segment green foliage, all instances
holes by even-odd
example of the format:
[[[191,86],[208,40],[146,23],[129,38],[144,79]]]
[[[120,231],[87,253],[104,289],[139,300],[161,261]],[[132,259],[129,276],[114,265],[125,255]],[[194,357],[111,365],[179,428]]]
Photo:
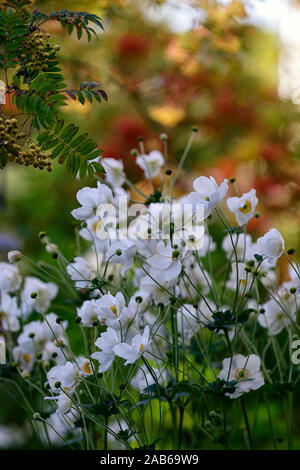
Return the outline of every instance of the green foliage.
[[[61,46],[50,44],[50,37],[42,27],[47,21],[57,21],[71,34],[76,29],[79,40],[85,31],[89,41],[93,35],[98,36],[91,24],[103,29],[102,20],[96,15],[85,12],[74,12],[67,10],[62,10],[46,14],[36,10],[32,12],[28,9],[32,3],[28,1],[11,0],[2,5],[0,12],[0,68],[4,69],[6,78],[6,96],[12,95],[12,104],[16,106],[20,112],[18,124],[22,130],[26,123],[29,130],[23,141],[19,151],[26,149],[36,137],[42,151],[51,151],[50,158],[58,158],[59,163],[66,163],[68,170],[75,176],[78,171],[81,178],[85,177],[87,173],[92,176],[95,171],[104,172],[103,167],[97,162],[90,162],[101,155],[97,143],[85,134],[80,134],[79,128],[74,124],[65,125],[62,116],[61,111],[67,104],[68,97],[77,100],[84,106],[85,101],[102,103],[102,99],[107,100],[106,92],[100,88],[98,82],[83,82],[79,90],[67,89],[56,55]],[[14,161],[23,165],[25,160],[19,159],[15,151],[9,154],[1,152],[0,157],[0,167],[4,168],[9,161]],[[8,118],[3,111],[0,106],[1,117]],[[12,75],[10,84],[8,79]]]
[[[64,121],[61,120],[53,124],[41,121],[42,126],[47,130],[38,136],[38,142],[43,151],[51,150],[52,158],[59,158],[59,162],[62,163],[66,162],[68,170],[75,176],[78,171],[81,178],[85,176],[87,172],[93,177],[94,170],[98,171],[102,171],[102,166],[95,162],[91,162],[89,161],[95,159],[101,155],[102,150],[98,149],[97,144],[94,140],[89,138],[86,134],[79,134],[79,127],[72,124],[65,125]]]

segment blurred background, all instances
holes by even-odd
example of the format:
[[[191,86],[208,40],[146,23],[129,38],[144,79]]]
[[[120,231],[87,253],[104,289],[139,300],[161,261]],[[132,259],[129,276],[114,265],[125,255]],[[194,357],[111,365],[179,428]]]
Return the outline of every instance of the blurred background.
[[[274,225],[280,230],[290,246],[299,247],[300,189],[300,118],[298,101],[300,101],[300,2],[285,0],[155,0],[81,0],[72,2],[72,9],[85,10],[98,14],[104,19],[105,33],[99,31],[99,38],[88,43],[84,38],[79,42],[75,35],[70,37],[55,22],[47,24],[47,28],[55,42],[61,45],[60,56],[70,87],[78,87],[83,80],[100,82],[108,96],[108,101],[97,105],[81,104],[72,100],[65,109],[66,119],[70,117],[97,140],[106,157],[121,158],[124,162],[128,177],[138,183],[142,176],[135,165],[129,150],[137,146],[137,137],[144,136],[146,150],[160,147],[159,133],[168,133],[170,166],[176,165],[188,138],[191,125],[198,125],[199,131],[177,187],[178,194],[190,190],[192,179],[201,174],[212,175],[219,181],[225,177],[236,177],[240,192],[255,187],[258,193],[260,218],[254,220],[249,229],[259,234]],[[81,182],[75,180],[56,164],[51,175],[12,165],[0,174],[0,247],[4,253],[9,248],[22,247],[27,254],[36,258],[42,253],[37,233],[44,229],[68,256],[72,254],[73,232],[70,211],[74,206],[76,190],[83,185],[93,183],[88,180]],[[65,0],[35,0],[34,7],[48,12],[70,7]]]

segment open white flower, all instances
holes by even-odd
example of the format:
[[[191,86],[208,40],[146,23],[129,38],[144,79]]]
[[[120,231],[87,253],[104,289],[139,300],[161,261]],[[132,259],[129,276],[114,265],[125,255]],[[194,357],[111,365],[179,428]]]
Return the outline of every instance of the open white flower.
[[[83,356],[78,356],[76,359],[76,361],[79,367],[81,376],[85,377],[89,376],[93,374],[93,371],[92,366],[90,360]]]
[[[179,277],[182,267],[181,259],[178,250],[173,249],[170,243],[165,244],[163,241],[159,241],[156,246],[156,253],[147,259],[147,263],[150,267],[150,273],[152,277],[156,280],[163,282],[169,282]]]
[[[14,292],[18,290],[21,284],[21,276],[20,276],[18,267],[9,263],[4,262],[0,262],[0,291],[10,292]]]
[[[3,329],[3,330],[15,332],[19,330],[20,326],[19,322],[19,318],[21,316],[21,312],[17,304],[17,297],[12,297],[4,291],[0,295],[0,323]]]
[[[264,384],[264,378],[262,373],[260,370],[261,363],[260,359],[256,354],[252,354],[247,357],[240,354],[236,354],[231,358],[224,359],[222,363],[222,369],[219,374],[219,378],[223,379],[226,381],[238,381],[234,393],[230,394],[226,394],[231,398],[237,398],[248,392],[261,388]]]
[[[53,392],[57,393],[61,390],[68,394],[72,394],[80,383],[80,372],[78,366],[74,363],[69,361],[62,365],[54,366],[48,371],[47,375],[47,379],[50,387]],[[56,387],[57,383],[61,383],[59,388]]]
[[[230,211],[234,213],[237,222],[239,226],[243,226],[247,224],[253,216],[258,202],[256,195],[256,190],[252,188],[249,192],[245,193],[240,197],[231,197],[227,199],[227,205]]]
[[[128,239],[123,240],[114,240],[111,244],[110,248],[106,251],[106,259],[112,262],[119,264],[123,264],[121,272],[123,276],[129,268],[130,269],[133,263],[134,257],[136,253],[136,242]]]
[[[158,175],[160,172],[161,167],[164,165],[164,158],[160,151],[154,150],[152,150],[148,155],[144,154],[145,155],[140,155],[136,158],[136,162],[139,167],[143,170],[145,175],[147,179],[150,179]]]
[[[88,187],[83,188],[78,191],[76,197],[78,201],[82,206],[76,209],[71,212],[72,216],[78,220],[86,220],[92,217],[96,214],[97,207],[101,204],[104,204],[112,200],[113,194],[110,188],[106,185],[98,182],[96,188]]]
[[[62,392],[57,396],[49,397],[45,397],[45,400],[53,400],[57,401],[57,406],[56,413],[59,414],[66,414],[70,412],[72,408],[72,404],[73,404],[72,400],[69,396]]]
[[[229,234],[225,236],[222,242],[222,248],[226,255],[226,259],[232,259],[234,262],[236,254],[238,261],[249,260],[251,256],[250,250],[252,246],[252,239],[251,235],[247,234],[240,234],[232,233],[231,238]]]
[[[231,268],[230,276],[228,280],[226,282],[226,287],[234,292],[237,288],[241,291],[245,291],[245,290],[248,284],[248,287],[252,281],[252,274],[245,271],[245,267],[246,267],[245,263],[232,263]]]
[[[96,235],[102,223],[101,219],[98,214],[86,221],[87,226],[79,230],[79,234],[84,240],[93,242],[93,244],[98,252],[102,253],[105,252],[109,244],[109,232],[106,238],[100,238]]]
[[[193,186],[195,191],[190,193],[187,197],[187,201],[193,204],[203,204],[205,217],[209,216],[217,204],[223,200],[228,190],[228,180],[226,179],[218,186],[215,180],[212,176],[210,178],[203,176],[194,179]]]
[[[49,309],[51,302],[56,296],[58,292],[58,286],[52,282],[46,283],[37,278],[29,276],[25,278],[24,286],[21,294],[21,298],[22,306],[21,308],[23,316],[26,317],[34,310],[45,312]],[[32,295],[33,293],[38,294],[33,299]]]
[[[113,352],[118,356],[126,360],[125,365],[132,364],[138,360],[142,355],[149,347],[150,343],[149,337],[150,329],[148,325],[146,325],[143,334],[138,334],[135,336],[133,338],[130,345],[126,343],[122,343],[118,344],[113,347]]]
[[[145,365],[142,365],[138,370],[138,371],[131,381],[130,385],[141,392],[148,387],[156,383],[154,376],[158,381],[161,385],[166,381],[167,377],[167,373],[166,369],[165,369],[161,371],[157,368],[153,368],[153,375],[149,372]]]
[[[113,158],[104,158],[100,161],[106,172],[105,179],[105,180],[114,187],[119,187],[123,185],[125,181],[124,165],[123,164],[122,160]]]
[[[271,264],[276,263],[279,257],[283,254],[285,247],[284,241],[279,231],[272,227],[262,238],[261,236],[257,241],[257,247],[258,251],[257,254],[264,256],[262,257],[267,257],[267,261]]]
[[[13,348],[13,354],[14,360],[18,362],[19,366],[22,371],[31,371],[34,365],[36,354],[34,346],[32,341],[26,341]]]
[[[85,258],[81,257],[75,257],[73,262],[67,265],[66,269],[68,273],[72,280],[76,281],[75,284],[78,289],[82,289],[91,287],[91,283],[90,281],[96,277],[96,274],[93,267]]]
[[[92,354],[91,357],[99,362],[100,364],[98,371],[102,373],[106,371],[110,368],[113,363],[115,356],[114,349],[113,351],[114,346],[120,343],[120,338],[118,333],[112,328],[108,327],[106,332],[102,333],[100,337],[96,340],[95,344],[97,348],[101,349],[101,351],[98,351]]]
[[[265,311],[258,316],[258,321],[261,326],[268,329],[268,333],[272,336],[274,336],[278,334],[293,321],[297,320],[296,319],[296,311],[295,303],[292,298],[288,303],[287,310],[288,314],[285,312],[279,303],[272,299],[271,299],[262,306]]]
[[[96,300],[92,299],[93,300],[88,300],[84,301],[80,308],[77,308],[77,313],[78,317],[80,317],[82,321],[82,325],[86,327],[92,327],[94,322],[97,322],[100,312],[98,304]]]
[[[162,280],[160,279],[158,283],[153,279],[148,276],[144,276],[140,282],[140,289],[133,295],[135,300],[138,296],[142,298],[142,303],[138,305],[141,308],[145,307],[150,304],[153,299],[154,304],[157,305],[161,303],[168,306],[170,295],[170,291],[175,285],[176,279],[168,281],[169,280]]]
[[[111,327],[117,326],[122,314],[125,307],[125,299],[123,293],[119,292],[114,296],[109,292],[96,301],[99,309],[99,318],[101,323]]]

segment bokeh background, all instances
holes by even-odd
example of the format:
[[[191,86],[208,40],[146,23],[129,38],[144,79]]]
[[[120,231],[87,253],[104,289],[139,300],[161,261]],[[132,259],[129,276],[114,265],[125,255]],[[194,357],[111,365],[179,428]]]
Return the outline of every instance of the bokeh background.
[[[300,2],[284,0],[225,1],[197,0],[136,1],[131,0],[81,0],[72,2],[72,9],[88,10],[104,18],[105,32],[99,32],[99,39],[88,43],[84,38],[79,42],[75,35],[70,37],[54,22],[48,24],[47,28],[56,42],[61,45],[60,56],[70,87],[78,87],[82,81],[98,81],[107,93],[109,102],[91,106],[88,102],[83,106],[71,99],[65,113],[97,139],[106,157],[122,158],[129,177],[138,182],[141,176],[130,153],[131,149],[137,146],[137,137],[143,136],[147,150],[161,146],[158,136],[162,132],[168,133],[170,166],[175,165],[187,141],[190,127],[197,124],[199,132],[177,186],[179,193],[190,189],[193,177],[201,174],[212,175],[217,179],[234,176],[241,191],[256,187],[260,200],[259,211],[262,216],[250,225],[250,230],[259,233],[275,225],[283,234],[289,246],[299,246],[300,190],[300,119],[298,100],[300,93],[300,67],[299,63],[300,41]],[[71,254],[73,239],[70,211],[73,206],[76,190],[84,183],[76,181],[57,165],[50,176],[34,170],[10,167],[0,174],[1,210],[0,246],[20,244],[28,255],[38,256],[41,248],[36,234],[43,229]],[[35,0],[35,8],[47,11],[69,7],[65,0]]]
[[[257,236],[275,225],[285,238],[287,247],[300,248],[300,91],[300,2],[285,0],[89,0],[72,1],[72,10],[85,10],[99,15],[104,19],[105,32],[99,31],[99,38],[88,43],[84,38],[79,42],[75,35],[69,36],[55,23],[47,25],[47,30],[61,47],[59,54],[70,89],[78,87],[82,81],[98,81],[108,96],[108,101],[93,106],[87,103],[83,106],[71,99],[65,110],[66,119],[70,118],[97,140],[104,156],[123,159],[128,177],[138,185],[146,186],[129,150],[137,146],[137,138],[142,136],[147,150],[161,147],[160,132],[168,133],[169,167],[174,168],[186,144],[191,126],[196,125],[199,131],[176,187],[178,195],[190,190],[195,176],[212,175],[218,180],[235,176],[240,192],[256,188],[259,199],[259,217],[249,224],[249,231]],[[0,259],[10,249],[19,248],[34,260],[51,258],[40,244],[38,233],[43,229],[68,257],[72,257],[75,239],[70,212],[74,207],[76,191],[84,185],[94,184],[91,180],[79,181],[66,173],[65,168],[56,164],[51,174],[12,165],[0,173]],[[35,7],[48,12],[71,7],[66,0],[34,0]],[[11,410],[3,397],[1,415],[5,420]],[[260,433],[264,440],[264,426]]]

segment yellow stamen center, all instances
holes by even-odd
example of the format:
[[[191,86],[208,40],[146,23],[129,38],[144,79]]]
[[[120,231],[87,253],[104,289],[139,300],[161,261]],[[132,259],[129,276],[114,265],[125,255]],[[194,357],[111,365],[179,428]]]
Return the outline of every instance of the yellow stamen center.
[[[248,200],[246,200],[244,206],[240,208],[239,209],[240,212],[245,213],[249,213],[251,209],[251,202]]]
[[[248,373],[247,369],[237,369],[235,373],[235,378],[237,381],[241,380],[245,380],[249,378],[249,371]]]
[[[24,359],[26,364],[29,364],[31,359],[31,355],[29,354],[23,354],[22,357],[23,355],[23,359]]]
[[[92,369],[91,371],[90,363],[88,362],[86,362],[83,367],[84,373],[88,375],[92,374]]]
[[[139,352],[141,353],[144,349],[144,345],[142,343],[140,346]]]
[[[114,305],[110,307],[110,309],[114,314],[117,318],[118,315],[117,310],[116,308],[116,305]]]

